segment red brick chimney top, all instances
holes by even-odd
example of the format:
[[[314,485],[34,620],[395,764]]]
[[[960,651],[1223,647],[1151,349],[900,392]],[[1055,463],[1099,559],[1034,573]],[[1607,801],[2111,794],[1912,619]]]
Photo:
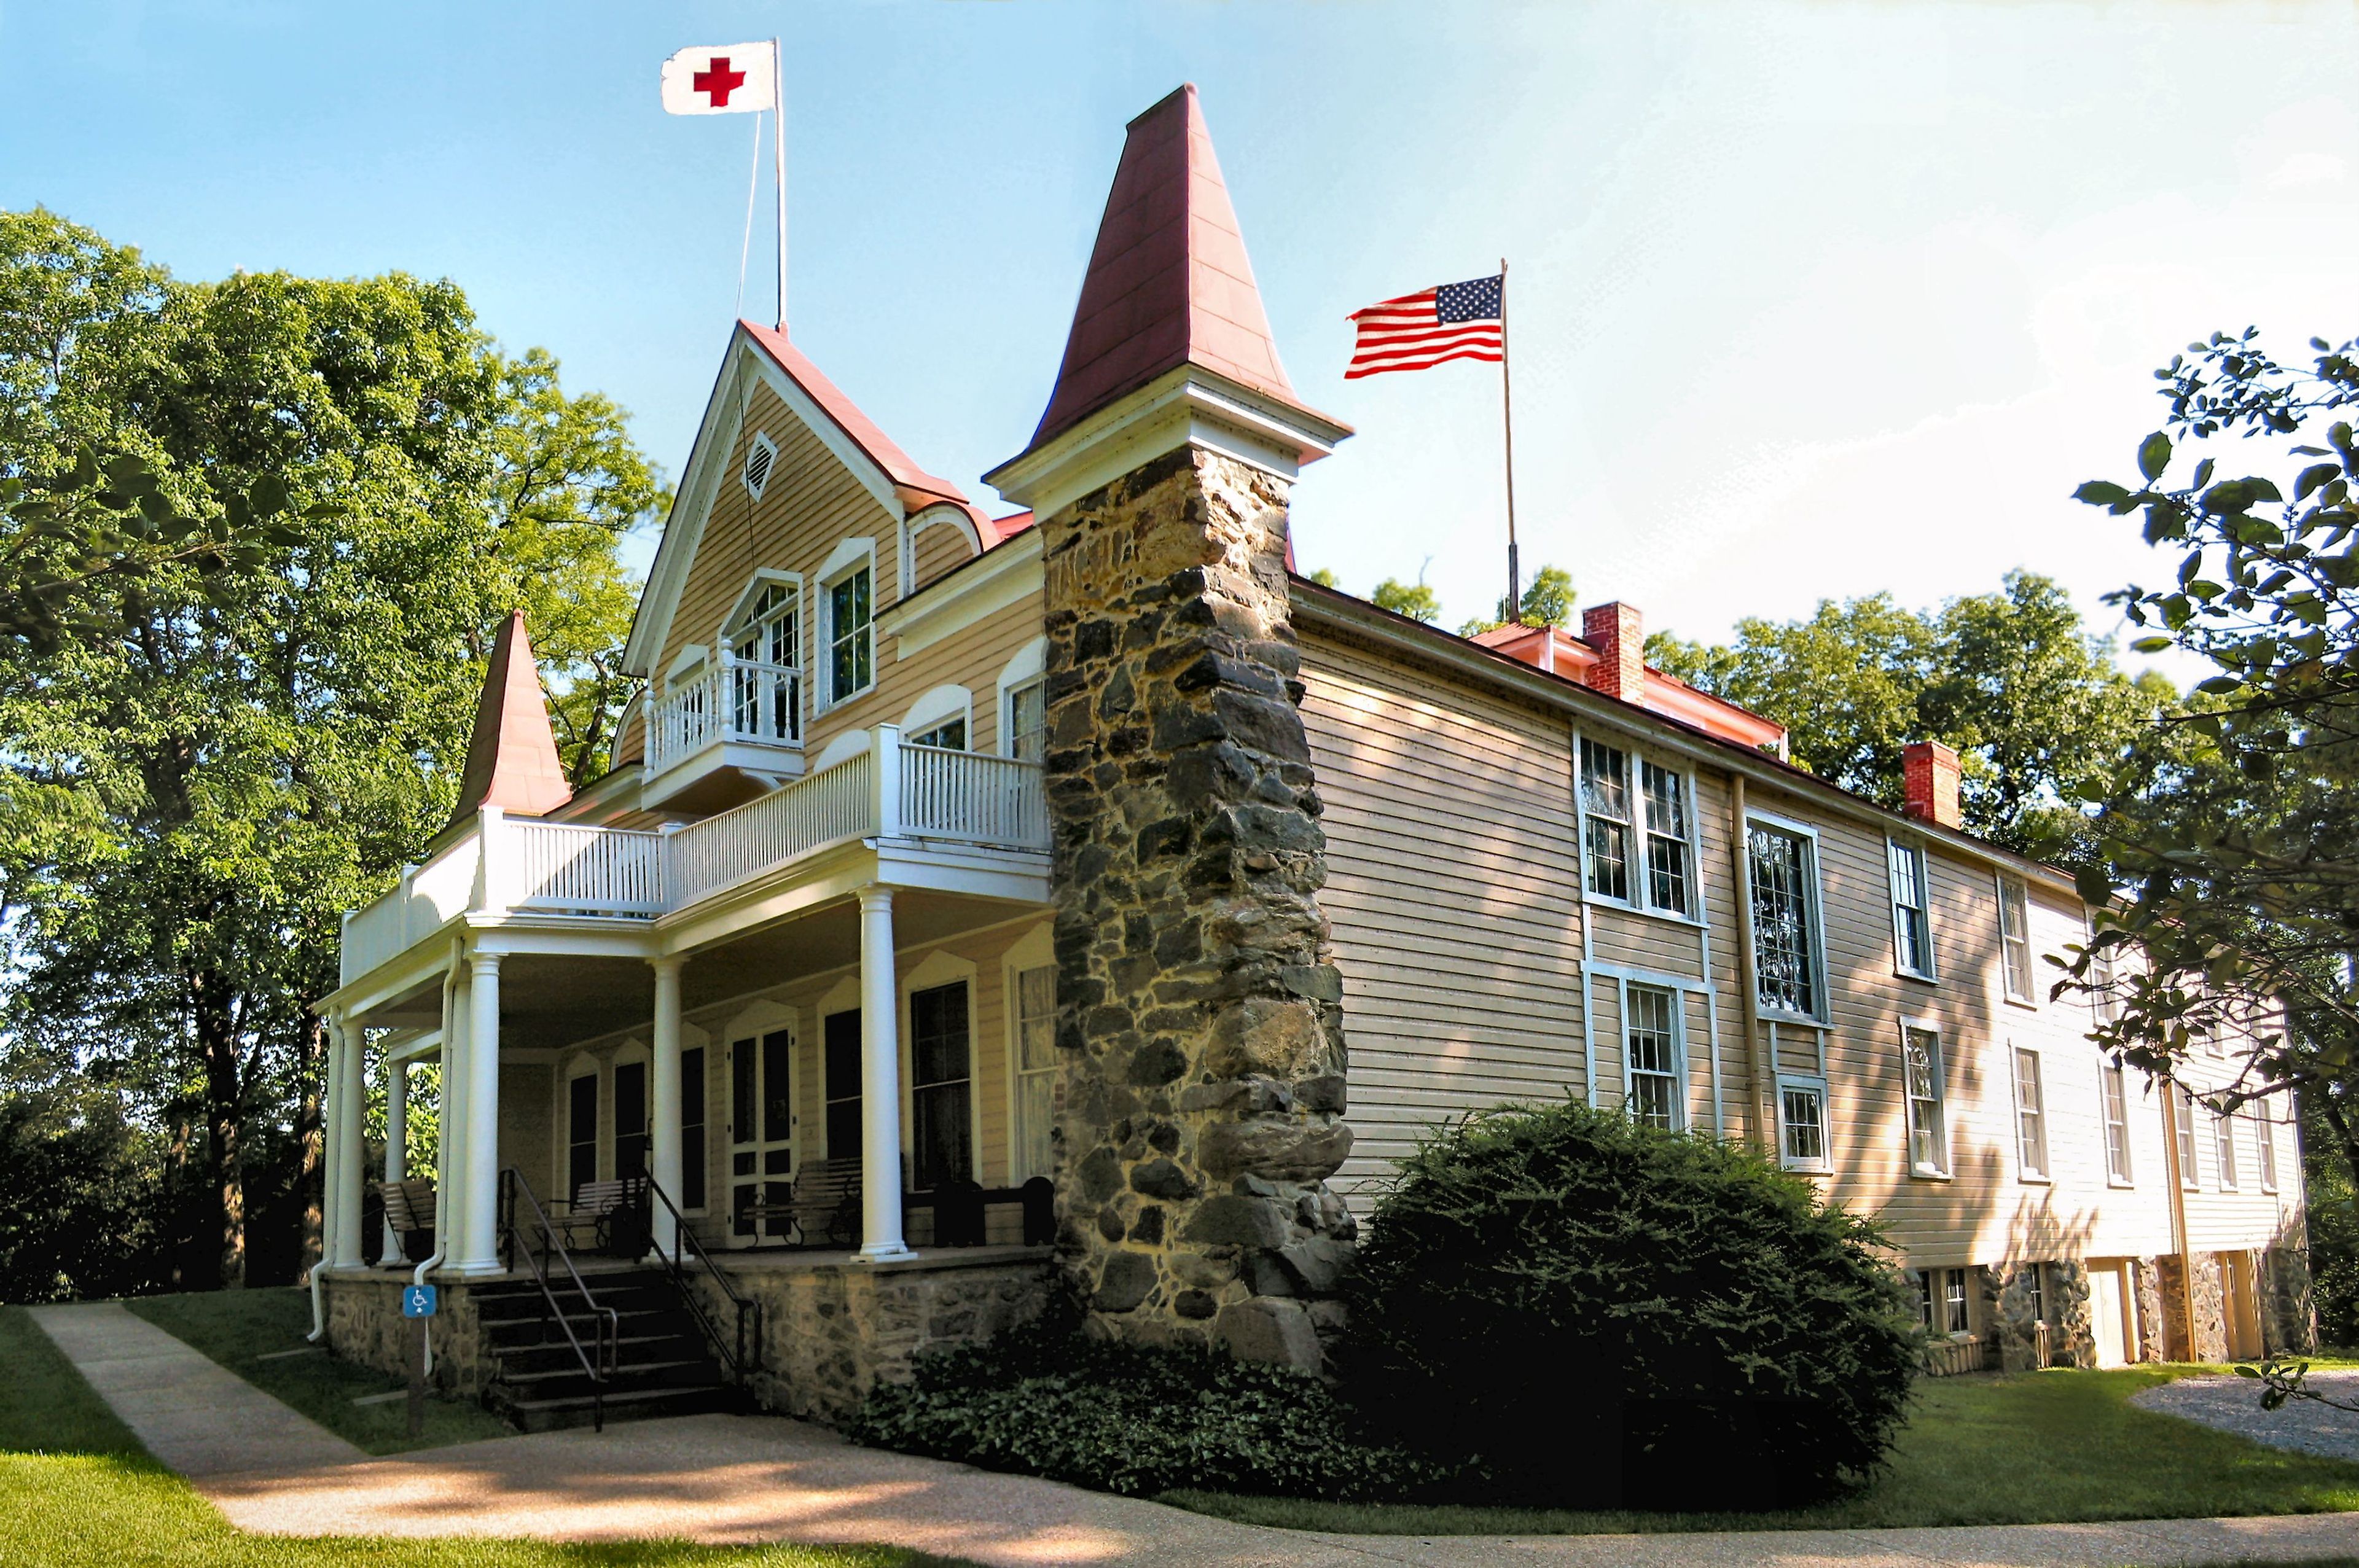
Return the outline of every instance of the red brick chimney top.
[[[1954,829],[1962,825],[1960,795],[1961,764],[1956,751],[1937,741],[1921,741],[1907,744],[1903,752],[1905,810],[1908,816]]]
[[[1589,686],[1602,693],[1633,704],[1644,703],[1646,678],[1643,616],[1636,608],[1616,601],[1587,608],[1582,618],[1582,638],[1597,650],[1598,658],[1586,676]]]

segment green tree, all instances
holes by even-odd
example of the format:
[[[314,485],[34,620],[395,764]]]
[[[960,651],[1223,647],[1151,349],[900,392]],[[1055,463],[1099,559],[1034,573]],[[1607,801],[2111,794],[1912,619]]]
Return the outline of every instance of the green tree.
[[[1495,619],[1474,619],[1462,625],[1459,635],[1470,637],[1502,627],[1512,620],[1517,624],[1534,628],[1545,626],[1569,630],[1577,596],[1569,571],[1551,565],[1542,565],[1529,584],[1522,591],[1519,609],[1511,616],[1506,596],[1498,600]]]
[[[1886,593],[1821,604],[1810,618],[1794,622],[1743,621],[1733,646],[1705,646],[1658,633],[1647,640],[1647,658],[1665,672],[1787,725],[1796,762],[1844,787],[1895,807],[1903,800],[1902,752],[1914,740],[1942,740],[1962,754],[1962,809],[1968,828],[2027,853],[2071,856],[2086,852],[2087,816],[2074,802],[2122,759],[2157,711],[2172,704],[2175,695],[2158,676],[2132,679],[2114,667],[2108,643],[2089,634],[2065,592],[2049,579],[2020,571],[2008,574],[1999,592],[1955,598],[1932,613],[1906,610]]]
[[[243,1279],[251,1160],[269,1187],[308,1184],[315,1172],[322,1030],[309,1007],[334,986],[338,917],[421,848],[449,813],[487,638],[508,608],[524,605],[551,664],[576,772],[591,769],[625,693],[612,675],[631,597],[614,545],[661,501],[661,487],[604,399],[567,397],[546,354],[507,360],[480,330],[457,287],[403,276],[317,281],[272,273],[185,284],[89,231],[40,211],[0,215],[0,478],[38,486],[72,470],[84,449],[134,458],[168,515],[230,524],[234,509],[285,496],[285,513],[216,554],[151,559],[86,579],[71,634],[0,647],[0,891],[11,909],[5,986],[6,1054],[69,1060],[117,1082],[158,1131],[172,1190],[200,1191],[211,1278]],[[305,1166],[299,1183],[274,1166],[288,1156]]]
[[[1388,578],[1375,587],[1370,599],[1378,608],[1421,622],[1430,622],[1440,618],[1440,607],[1436,592],[1421,579],[1414,584],[1403,584],[1396,579]]]
[[[2102,789],[2104,859],[2082,871],[2083,896],[2104,908],[2095,935],[2056,988],[2105,992],[2112,1015],[2097,1040],[2147,1070],[2168,1073],[2194,1040],[2223,1022],[2258,1021],[2267,1042],[2248,1076],[2221,1098],[2223,1105],[2291,1087],[2331,1135],[2338,1159],[2359,1172],[2359,448],[2343,410],[2359,404],[2359,342],[2312,339],[2307,364],[2278,363],[2250,330],[2193,344],[2157,373],[2170,416],[2136,451],[2136,482],[2090,481],[2075,495],[2117,517],[2139,516],[2147,542],[2178,556],[2177,570],[2160,586],[2132,585],[2111,596],[2147,633],[2132,645],[2147,652],[2175,646],[2211,663],[2189,710],[2166,717]],[[2221,473],[2227,440],[2282,442],[2275,475]]]

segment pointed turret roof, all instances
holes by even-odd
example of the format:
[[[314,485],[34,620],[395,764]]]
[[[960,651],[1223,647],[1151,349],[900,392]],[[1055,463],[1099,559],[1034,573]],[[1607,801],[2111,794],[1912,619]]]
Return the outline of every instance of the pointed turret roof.
[[[526,816],[543,816],[568,802],[572,793],[560,759],[522,611],[516,611],[501,627],[495,643],[479,701],[451,826],[471,818],[486,805]]]
[[[1035,449],[1114,402],[1183,364],[1194,364],[1291,405],[1299,406],[1277,356],[1238,225],[1192,83],[1183,86],[1129,123],[1125,141],[1083,284],[1055,389],[1031,445]]]

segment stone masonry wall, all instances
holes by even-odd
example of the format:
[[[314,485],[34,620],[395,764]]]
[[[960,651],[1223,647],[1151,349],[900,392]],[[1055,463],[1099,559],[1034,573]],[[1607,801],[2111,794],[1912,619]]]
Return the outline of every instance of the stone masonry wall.
[[[2169,1359],[2166,1321],[2163,1311],[2159,1259],[2151,1256],[2132,1260],[2132,1284],[2136,1295],[2136,1312],[2139,1340],[2134,1357],[2142,1362],[2163,1362]]]
[[[2294,1248],[2271,1248],[2263,1254],[2263,1327],[2266,1349],[2271,1354],[2310,1354],[2317,1348],[2316,1318],[2307,1255]]]
[[[1060,1251],[1096,1331],[1144,1341],[1215,1341],[1247,1358],[1320,1366],[1320,1335],[1341,1322],[1330,1292],[1354,1231],[1349,1212],[1323,1183],[1348,1153],[1342,987],[1318,899],[1326,867],[1286,583],[1287,484],[1258,470],[1192,448],[1171,452],[1045,519],[1049,798],[1054,827],[1058,1030],[1064,1076],[1056,1132]]]
[[[409,1282],[408,1274],[341,1275],[332,1272],[322,1277],[328,1346],[332,1355],[405,1379],[416,1357],[415,1327],[401,1313],[401,1290]],[[495,1370],[484,1346],[470,1288],[462,1282],[438,1283],[438,1314],[430,1320],[434,1359],[431,1385],[444,1395],[480,1396]]]
[[[2188,1335],[2186,1295],[2180,1285],[2181,1270],[2178,1255],[2167,1254],[2157,1258],[2157,1271],[2169,1359],[2220,1362],[2227,1358],[2227,1339],[2222,1272],[2217,1253],[2193,1254],[2192,1290],[2195,1321],[2191,1349]]]
[[[982,1341],[1038,1316],[1048,1304],[1053,1289],[1052,1266],[1040,1253],[967,1259],[946,1248],[908,1263],[799,1265],[788,1268],[741,1267],[730,1270],[738,1290],[763,1306],[761,1369],[753,1379],[754,1398],[766,1409],[832,1424],[849,1415],[875,1380],[906,1380],[918,1353],[935,1346]],[[724,1336],[734,1335],[734,1307],[709,1280],[691,1275],[700,1303]]]

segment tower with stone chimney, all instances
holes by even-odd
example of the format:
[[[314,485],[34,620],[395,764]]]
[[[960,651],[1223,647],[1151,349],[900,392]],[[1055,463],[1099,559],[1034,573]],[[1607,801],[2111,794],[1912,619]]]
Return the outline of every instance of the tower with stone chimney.
[[[1036,510],[1044,534],[1049,741],[1061,1098],[1056,1124],[1059,1246],[1098,1329],[1126,1340],[1217,1342],[1245,1357],[1316,1367],[1353,1222],[1325,1182],[1348,1153],[1343,992],[1319,899],[1326,864],[1289,610],[1288,492],[1299,470],[1351,432],[1298,400],[1280,364],[1193,86],[1186,86],[1131,122],[1048,411],[1026,450],[989,476],[1006,495]]]

